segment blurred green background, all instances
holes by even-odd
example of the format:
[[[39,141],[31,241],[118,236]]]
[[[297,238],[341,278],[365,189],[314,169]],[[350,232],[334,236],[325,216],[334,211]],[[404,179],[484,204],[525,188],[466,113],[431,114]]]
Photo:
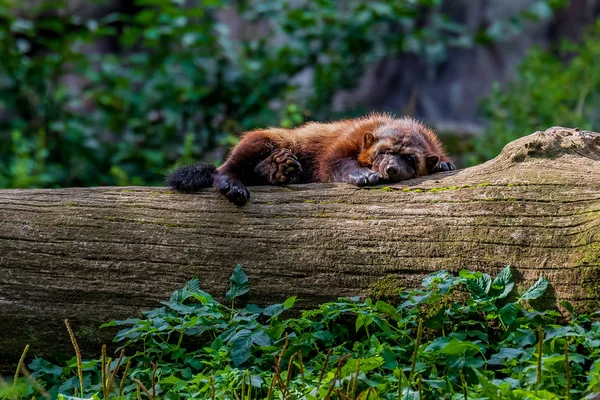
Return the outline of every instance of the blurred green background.
[[[268,126],[293,127],[310,120],[324,121],[360,115],[375,110],[416,116],[436,128],[462,167],[493,158],[509,140],[554,125],[577,126],[583,129],[594,129],[600,102],[600,69],[593,68],[600,52],[600,29],[596,27],[597,3],[591,0],[503,1],[478,2],[433,0],[375,1],[296,0],[246,1],[206,0],[59,1],[49,0],[26,1],[0,0],[0,188],[18,188],[117,185],[161,185],[168,170],[200,159],[220,163],[243,130]]]

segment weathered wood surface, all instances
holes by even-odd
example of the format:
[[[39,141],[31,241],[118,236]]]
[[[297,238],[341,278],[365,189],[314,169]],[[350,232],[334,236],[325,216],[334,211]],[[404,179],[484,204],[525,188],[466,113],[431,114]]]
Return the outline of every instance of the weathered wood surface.
[[[242,263],[251,281],[251,301],[268,304],[297,294],[305,307],[337,297],[364,294],[372,284],[391,274],[397,275],[406,287],[417,286],[425,274],[441,269],[458,270],[465,268],[496,272],[507,264],[514,266],[525,284],[545,275],[553,286],[557,298],[573,302],[580,307],[599,308],[600,289],[600,134],[555,127],[512,142],[497,159],[476,167],[404,182],[390,187],[358,188],[342,184],[252,188],[251,204],[239,209],[210,190],[191,195],[177,194],[168,189],[135,187],[44,190],[0,190],[0,360],[16,360],[26,342],[32,344],[31,354],[45,354],[60,348],[69,349],[70,343],[62,321],[69,318],[83,346],[98,346],[104,338],[94,329],[101,322],[135,315],[139,310],[153,308],[194,275],[200,275],[204,289],[215,295],[225,294],[232,269],[238,263]]]

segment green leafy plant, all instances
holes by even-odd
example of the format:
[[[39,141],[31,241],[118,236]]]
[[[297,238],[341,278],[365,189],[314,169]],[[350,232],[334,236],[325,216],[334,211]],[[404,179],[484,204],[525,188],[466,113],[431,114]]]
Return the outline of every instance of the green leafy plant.
[[[506,87],[495,86],[492,93],[484,103],[484,110],[489,121],[489,126],[481,137],[476,138],[474,142],[475,151],[470,158],[470,163],[478,163],[496,156],[508,142],[533,132],[555,126],[577,127],[587,130],[597,130],[600,115],[598,111],[600,100],[600,73],[594,64],[600,55],[600,21],[590,30],[580,43],[563,42],[558,48],[550,50],[533,49],[520,66],[517,79]]]
[[[110,359],[105,356],[97,360],[82,361],[79,378],[76,357],[60,367],[37,357],[28,364],[29,377],[16,377],[12,385],[0,385],[0,399],[49,395],[53,397],[83,395],[94,398],[147,398],[290,399],[359,399],[372,398],[387,399],[448,398],[547,399],[568,397],[579,398],[598,391],[600,378],[600,324],[589,316],[576,314],[568,303],[561,303],[569,315],[566,319],[557,311],[533,309],[529,302],[543,297],[548,283],[543,277],[526,290],[516,292],[510,268],[506,266],[495,279],[486,274],[463,271],[456,277],[443,270],[426,277],[421,288],[400,293],[398,305],[367,299],[354,298],[340,299],[303,312],[299,317],[282,317],[296,302],[296,297],[264,308],[254,305],[227,307],[200,289],[200,281],[195,277],[157,309],[143,313],[143,317],[111,322],[103,326],[120,328],[114,340],[121,344],[121,356]],[[238,265],[233,272],[228,298],[233,300],[249,292],[248,278]]]

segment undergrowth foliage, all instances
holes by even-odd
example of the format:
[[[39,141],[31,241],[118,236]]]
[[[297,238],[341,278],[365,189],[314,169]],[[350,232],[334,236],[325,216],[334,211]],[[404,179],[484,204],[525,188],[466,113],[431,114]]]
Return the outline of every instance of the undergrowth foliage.
[[[580,398],[600,391],[600,324],[589,316],[576,314],[568,303],[561,303],[568,315],[532,308],[530,301],[541,297],[549,284],[543,277],[527,290],[516,290],[510,268],[506,266],[495,279],[486,274],[461,271],[456,277],[445,271],[428,275],[418,289],[398,292],[398,298],[389,301],[355,298],[343,298],[303,312],[299,317],[283,318],[284,313],[295,305],[296,297],[267,307],[252,305],[241,306],[239,299],[249,291],[248,277],[238,264],[231,278],[231,287],[227,294],[230,304],[222,304],[200,289],[200,279],[194,278],[155,310],[144,312],[142,317],[110,322],[103,327],[120,327],[114,340],[122,345],[114,358],[108,358],[104,346],[101,359],[82,361],[76,357],[60,367],[38,357],[18,370],[14,381],[0,386],[0,399],[56,397],[120,398],[209,399],[440,399],[484,398],[489,399],[537,399]]]

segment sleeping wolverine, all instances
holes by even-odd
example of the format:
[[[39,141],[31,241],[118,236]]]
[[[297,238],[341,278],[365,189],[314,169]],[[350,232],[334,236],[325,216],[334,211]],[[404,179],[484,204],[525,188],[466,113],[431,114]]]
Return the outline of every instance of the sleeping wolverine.
[[[182,192],[190,192],[213,186],[230,201],[239,206],[243,205],[249,200],[250,194],[246,186],[270,184],[279,185],[294,183],[325,182],[345,182],[359,186],[375,185],[386,182],[396,182],[441,171],[455,170],[455,166],[449,159],[434,132],[419,122],[410,118],[395,118],[387,114],[372,114],[365,117],[329,123],[310,123],[294,129],[272,128],[246,132],[238,145],[234,147],[224,164],[217,169],[210,164],[202,163],[182,167],[168,176],[166,184]]]

